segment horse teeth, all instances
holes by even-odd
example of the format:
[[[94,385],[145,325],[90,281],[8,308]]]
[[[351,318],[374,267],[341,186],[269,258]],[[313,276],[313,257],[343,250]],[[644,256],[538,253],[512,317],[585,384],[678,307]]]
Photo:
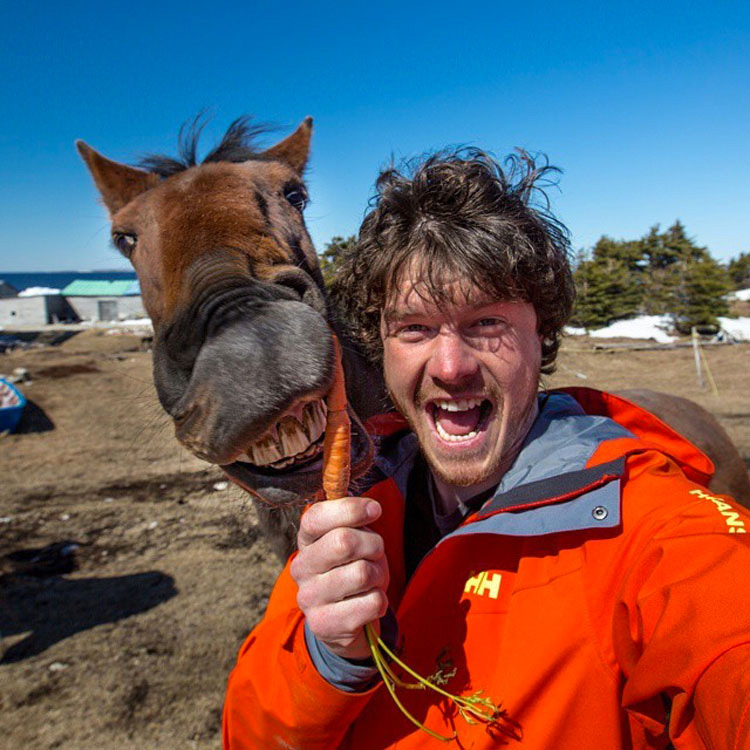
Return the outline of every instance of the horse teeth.
[[[308,448],[310,441],[297,420],[292,417],[283,419],[279,428],[279,433],[283,449],[284,456],[288,457],[295,456]]]
[[[325,432],[327,408],[322,399],[298,406],[273,426],[263,438],[250,445],[236,460],[251,463],[257,466],[267,466],[273,464],[278,468],[283,468],[298,459],[311,457],[320,451],[320,446],[315,443]]]
[[[282,458],[281,448],[272,435],[266,435],[265,437],[248,447],[247,453],[253,464],[260,466],[268,465]]]
[[[327,408],[322,400],[311,403],[306,411],[304,425],[310,441],[314,442],[319,439],[325,430],[326,420]]]
[[[252,463],[259,466],[264,466],[275,462],[281,459],[282,457],[281,453],[274,443],[269,442],[262,445],[256,445],[252,446]]]

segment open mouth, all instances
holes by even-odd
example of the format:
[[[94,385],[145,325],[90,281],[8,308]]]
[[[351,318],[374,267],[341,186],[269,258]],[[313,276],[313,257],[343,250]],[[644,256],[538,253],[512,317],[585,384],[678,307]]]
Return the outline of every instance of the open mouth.
[[[239,485],[251,491],[258,492],[272,505],[282,502],[275,495],[267,496],[265,490],[282,490],[293,493],[300,498],[309,498],[321,488],[325,434],[328,414],[326,404],[319,400],[301,400],[283,414],[272,427],[267,430],[230,463],[221,467]],[[372,463],[373,444],[357,416],[350,409],[351,429],[351,450],[350,454],[352,477],[361,476]]]
[[[300,463],[306,463],[316,458],[323,452],[327,410],[324,400],[299,402],[259,438],[249,445],[235,460],[266,469],[280,470],[288,468]]]
[[[444,441],[456,444],[469,443],[486,429],[494,408],[492,403],[489,399],[477,398],[451,400],[441,399],[430,402],[427,408],[438,436]]]

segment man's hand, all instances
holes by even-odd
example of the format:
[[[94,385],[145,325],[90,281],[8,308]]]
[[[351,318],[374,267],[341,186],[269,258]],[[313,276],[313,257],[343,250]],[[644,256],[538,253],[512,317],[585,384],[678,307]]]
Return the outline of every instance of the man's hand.
[[[370,654],[363,628],[368,623],[376,621],[385,614],[388,604],[386,593],[389,575],[382,538],[366,526],[380,516],[382,507],[374,500],[357,496],[315,503],[302,517],[298,537],[299,553],[291,563],[290,572],[299,587],[297,600],[311,630],[317,638],[336,654],[351,659],[364,659]]]

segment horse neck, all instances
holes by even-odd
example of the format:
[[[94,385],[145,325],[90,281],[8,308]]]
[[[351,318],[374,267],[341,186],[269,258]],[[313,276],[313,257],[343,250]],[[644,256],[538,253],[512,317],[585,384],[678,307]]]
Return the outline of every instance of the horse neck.
[[[339,323],[333,325],[341,344],[342,352],[342,359],[347,387],[347,396],[350,404],[362,422],[374,415],[393,409],[385,387],[381,369],[370,362],[362,353],[357,345]]]

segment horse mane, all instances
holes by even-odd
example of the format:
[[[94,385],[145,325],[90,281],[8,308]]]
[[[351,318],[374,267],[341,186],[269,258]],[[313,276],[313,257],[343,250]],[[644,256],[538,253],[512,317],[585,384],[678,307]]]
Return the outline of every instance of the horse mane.
[[[203,129],[209,120],[200,112],[192,121],[187,121],[181,126],[178,136],[178,158],[157,154],[147,154],[137,162],[137,166],[161,177],[166,178],[195,166],[211,162],[232,162],[236,163],[252,160],[264,160],[263,150],[255,146],[253,142],[257,137],[270,131],[270,126],[260,124],[254,126],[249,115],[243,115],[231,123],[219,144],[215,147],[199,163],[197,156],[198,145]]]

